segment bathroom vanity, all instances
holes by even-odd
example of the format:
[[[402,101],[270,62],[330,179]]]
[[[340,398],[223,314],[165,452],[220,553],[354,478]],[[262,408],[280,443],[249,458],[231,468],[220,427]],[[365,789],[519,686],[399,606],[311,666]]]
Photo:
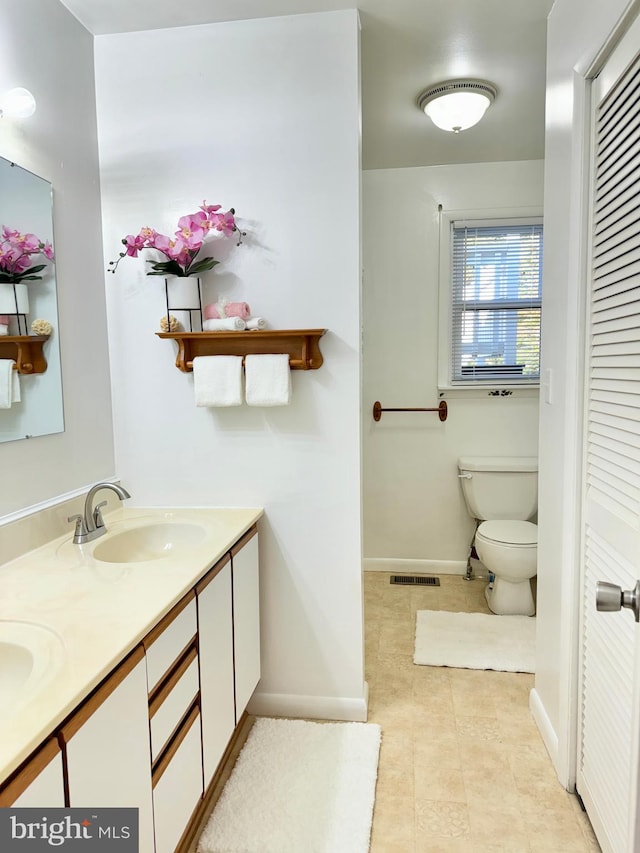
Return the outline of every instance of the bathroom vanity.
[[[249,700],[260,678],[259,588],[257,523],[261,509],[121,509],[107,516],[107,534],[86,546],[72,545],[70,534],[0,567],[0,713],[0,806],[138,807],[141,853],[166,853],[187,848],[208,807],[221,770],[237,736]],[[15,648],[46,660],[39,677],[26,673],[20,685],[20,655]],[[12,669],[4,686],[3,658]],[[15,629],[14,651],[11,647],[12,625]]]

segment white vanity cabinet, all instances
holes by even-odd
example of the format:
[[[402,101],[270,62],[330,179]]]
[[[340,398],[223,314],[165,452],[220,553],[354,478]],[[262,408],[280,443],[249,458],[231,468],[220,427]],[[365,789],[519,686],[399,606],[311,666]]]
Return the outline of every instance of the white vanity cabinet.
[[[70,807],[134,807],[139,809],[139,853],[154,853],[151,771],[146,670],[143,647],[139,645],[80,707],[60,730],[61,739],[65,746]]]
[[[204,577],[196,587],[198,606],[198,620],[201,704],[203,747],[204,782],[205,790],[211,781],[235,728],[232,598],[231,555],[227,553]]]
[[[0,786],[0,806],[130,807],[139,809],[139,853],[181,853],[191,849],[197,832],[219,790],[231,758],[246,728],[238,725],[260,677],[258,537],[255,523],[204,575],[195,575],[175,605],[140,639],[143,630],[132,638],[133,649],[71,713],[59,722],[46,741]]]
[[[258,541],[257,527],[253,526],[231,549],[233,599],[233,621],[236,723],[238,723],[260,679],[260,607],[259,584]]]
[[[28,762],[14,778],[0,788],[0,807],[65,807],[63,767],[62,756],[59,744],[55,738],[50,738],[31,758]]]

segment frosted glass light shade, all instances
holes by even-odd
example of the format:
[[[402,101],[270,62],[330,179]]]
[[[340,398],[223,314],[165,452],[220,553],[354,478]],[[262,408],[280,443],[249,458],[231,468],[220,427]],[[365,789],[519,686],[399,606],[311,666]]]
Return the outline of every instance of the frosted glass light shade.
[[[439,84],[422,93],[418,101],[419,106],[429,116],[436,126],[443,130],[458,133],[478,123],[495,97],[496,91],[492,85],[481,81],[452,81]]]
[[[8,91],[0,97],[0,116],[11,118],[25,118],[30,116],[35,112],[36,103],[34,98],[30,91],[22,87],[18,87]]]

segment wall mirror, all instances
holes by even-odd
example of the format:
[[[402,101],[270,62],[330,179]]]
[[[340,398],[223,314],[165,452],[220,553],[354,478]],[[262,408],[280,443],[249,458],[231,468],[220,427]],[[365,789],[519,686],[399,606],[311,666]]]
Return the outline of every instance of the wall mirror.
[[[32,438],[64,431],[64,420],[58,326],[57,294],[54,264],[41,255],[32,255],[32,264],[45,263],[38,280],[26,281],[25,303],[14,304],[13,313],[7,310],[7,301],[2,302],[0,316],[8,318],[8,325],[0,322],[0,357],[4,362],[15,359],[11,338],[35,334],[31,327],[35,320],[46,320],[52,327],[50,335],[41,345],[47,368],[42,372],[18,373],[19,401],[14,399],[6,400],[6,386],[0,398],[0,442]],[[52,245],[55,254],[53,235],[52,187],[49,182],[5,159],[0,157],[0,225],[23,234],[32,234]],[[9,374],[0,371],[0,381]]]

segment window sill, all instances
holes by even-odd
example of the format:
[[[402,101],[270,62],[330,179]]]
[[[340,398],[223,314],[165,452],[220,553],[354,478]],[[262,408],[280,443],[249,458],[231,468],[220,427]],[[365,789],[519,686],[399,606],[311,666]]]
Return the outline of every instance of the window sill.
[[[450,399],[475,397],[480,398],[501,398],[508,397],[531,398],[538,398],[540,389],[539,384],[516,385],[485,385],[476,384],[465,386],[442,386],[438,388],[438,395],[439,399]]]

